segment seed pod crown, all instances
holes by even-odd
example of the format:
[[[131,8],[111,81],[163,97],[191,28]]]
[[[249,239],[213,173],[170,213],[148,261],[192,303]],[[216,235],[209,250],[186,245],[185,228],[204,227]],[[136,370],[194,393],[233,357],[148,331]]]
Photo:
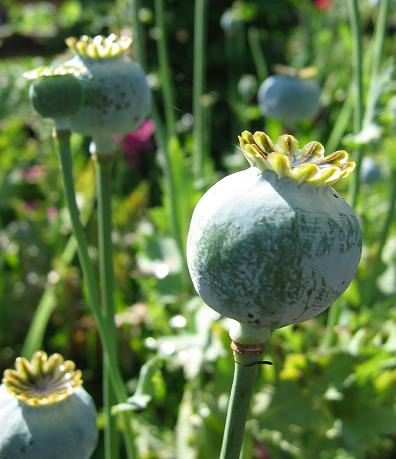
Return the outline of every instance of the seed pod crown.
[[[84,35],[79,38],[73,37],[66,38],[66,43],[69,48],[70,49],[83,58],[96,59],[108,59],[117,57],[125,53],[125,51],[129,49],[133,40],[129,37],[120,37],[115,34],[112,34],[106,37],[101,35],[91,37]]]
[[[297,139],[291,135],[286,134],[279,137],[275,144],[266,133],[259,131],[252,134],[248,131],[244,131],[239,138],[240,146],[243,153],[247,160],[252,166],[256,166],[262,172],[269,170],[274,171],[277,175],[279,179],[286,177],[293,179],[299,183],[307,183],[313,185],[332,185],[345,178],[355,169],[355,161],[348,161],[348,152],[341,150],[337,151],[326,156],[324,154],[324,148],[322,144],[316,141],[309,142],[301,149]]]
[[[49,357],[44,351],[37,351],[30,361],[22,357],[17,357],[15,365],[15,369],[8,369],[4,371],[3,383],[9,392],[24,403],[31,406],[42,406],[60,402],[75,392],[76,389],[82,385],[81,371],[75,369],[75,365],[73,361],[64,359],[60,354],[54,354]]]

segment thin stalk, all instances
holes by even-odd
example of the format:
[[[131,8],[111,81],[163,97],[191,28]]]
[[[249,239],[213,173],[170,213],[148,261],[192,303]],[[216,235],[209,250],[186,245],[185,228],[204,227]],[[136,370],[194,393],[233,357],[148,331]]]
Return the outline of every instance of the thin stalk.
[[[114,317],[115,317],[114,294],[114,280],[112,250],[112,218],[111,203],[112,181],[112,169],[113,161],[101,161],[99,156],[95,163],[97,187],[98,219],[99,257],[100,285],[102,307],[102,314],[106,321],[108,330],[114,345],[114,358],[117,359],[117,353],[116,344],[117,340]],[[115,459],[119,458],[118,438],[115,420],[111,413],[111,408],[115,401],[115,398],[111,383],[111,377],[109,373],[108,359],[105,354],[103,361],[103,393],[106,423],[105,436],[105,459]]]
[[[172,228],[176,241],[177,240],[178,228],[177,208],[175,196],[175,188],[170,158],[167,147],[167,141],[166,134],[162,126],[162,122],[156,102],[152,100],[151,116],[154,120],[155,128],[154,137],[159,148],[163,153],[163,165],[165,180],[166,181],[170,200]],[[144,69],[147,63],[147,58],[145,50],[144,36],[142,26],[136,27],[134,35],[136,46],[136,52],[137,60]],[[140,24],[138,17],[138,12],[141,4],[141,0],[132,0],[132,24]],[[168,68],[167,59],[167,54],[165,48],[165,59],[163,55],[162,58],[165,62],[165,67]],[[170,70],[166,69],[163,73],[168,74]],[[168,98],[172,99],[172,97],[168,95]],[[158,48],[159,54],[161,54],[159,49],[159,45]],[[160,4],[160,9],[163,7]]]
[[[391,226],[394,221],[394,217],[396,198],[396,170],[393,170],[391,177],[391,191],[389,196],[389,200],[387,216],[380,234],[379,239],[378,249],[376,257],[378,261],[381,259],[383,250],[387,241],[390,231]],[[373,264],[376,265],[376,263]]]
[[[45,289],[40,299],[31,322],[31,324],[23,345],[21,354],[30,360],[34,353],[41,349],[46,329],[52,313],[56,306],[57,301],[56,292],[56,283],[49,280]],[[76,253],[77,247],[76,240],[72,234],[68,240],[57,264],[55,270],[61,280],[62,279],[68,267],[71,263]],[[83,225],[87,222],[92,212],[93,206],[95,199],[90,196],[86,201],[81,211],[81,218]]]
[[[242,447],[245,426],[251,400],[254,390],[256,380],[260,365],[254,364],[250,366],[246,366],[258,360],[257,356],[239,354],[238,356],[234,354],[234,358],[238,359],[239,363],[235,362],[234,372],[234,376],[228,408],[220,459],[239,459]]]
[[[371,76],[369,90],[367,98],[367,102],[364,119],[364,124],[371,124],[374,117],[376,103],[378,99],[376,95],[376,82],[380,70],[384,45],[384,40],[386,32],[387,22],[387,18],[389,10],[389,0],[382,0],[380,3],[379,13],[375,31],[374,45]]]
[[[155,100],[152,101],[151,113],[155,126],[154,137],[161,155],[160,162],[164,174],[165,182],[165,192],[167,193],[169,201],[169,217],[171,224],[171,231],[179,249],[180,255],[182,257],[184,269],[181,275],[181,281],[183,286],[187,289],[189,284],[187,269],[185,261],[183,240],[181,232],[181,225],[179,219],[178,206],[174,173],[174,167],[169,150],[169,145],[167,136],[176,134],[173,106],[173,92],[170,78],[168,58],[165,43],[158,43],[157,48],[159,56],[161,80],[164,88],[164,96],[165,114],[167,119],[167,123],[166,133],[163,127],[163,123]],[[135,32],[135,37],[137,45],[137,56],[141,65],[145,68],[147,61],[145,50],[143,32],[141,28],[137,28]],[[158,41],[163,41],[165,34],[163,14],[163,6],[161,1],[156,3],[157,28],[161,31],[161,39]],[[139,22],[137,14],[140,6],[140,0],[135,0],[132,4],[132,23]],[[161,12],[159,18],[157,12]]]
[[[358,4],[358,0],[348,0],[349,12],[353,46],[353,54],[352,58],[353,64],[354,107],[354,133],[356,134],[360,132],[362,128],[363,114],[363,104],[362,45],[360,19]],[[358,197],[360,189],[360,171],[363,154],[361,148],[354,150],[354,158],[356,162],[356,169],[354,173],[351,185],[351,201],[352,209],[356,207]],[[334,330],[340,316],[341,308],[341,302],[339,301],[334,303],[328,314],[327,318],[326,331],[324,341],[325,347],[334,340]]]
[[[338,114],[336,121],[328,138],[325,148],[326,152],[332,152],[336,150],[339,146],[348,126],[350,118],[352,113],[354,101],[353,93],[350,89],[346,98]]]
[[[146,68],[146,61],[144,47],[144,42],[143,38],[144,30],[141,21],[139,20],[138,13],[141,7],[141,0],[131,0],[132,22],[132,27],[134,39],[135,47],[135,51],[137,60],[143,68]]]
[[[359,13],[357,0],[349,0],[351,27],[353,36],[354,50],[354,83],[356,88],[356,94],[354,124],[354,132],[357,133],[361,131],[364,120],[364,125],[370,125],[374,117],[376,104],[378,99],[375,89],[376,81],[380,69],[386,30],[387,18],[389,7],[389,0],[382,0],[375,32],[375,39],[373,45],[373,59],[368,98],[364,115],[363,114],[362,54],[362,50]],[[393,216],[395,204],[394,188],[392,188],[389,203],[388,215],[381,233],[379,248],[373,263],[373,273],[371,277],[375,282],[376,275],[381,257],[383,248],[389,235],[389,230]],[[340,302],[336,302],[329,312],[326,332],[324,341],[326,345],[330,345],[334,338],[334,329],[338,321],[340,314]],[[356,207],[357,200],[360,188],[360,176],[361,164],[363,157],[361,148],[356,151],[356,169],[351,186],[351,195],[352,207]]]
[[[156,42],[158,51],[159,61],[159,70],[163,92],[163,96],[167,133],[168,138],[171,138],[176,135],[176,126],[174,110],[175,105],[173,87],[171,81],[169,59],[167,50],[166,35],[164,16],[164,9],[163,0],[155,0],[155,10],[156,26],[160,35]]]
[[[353,46],[353,74],[355,94],[354,127],[354,133],[356,134],[360,132],[362,128],[363,118],[363,87],[362,64],[362,42],[360,16],[358,4],[358,0],[348,0]],[[356,169],[351,186],[351,199],[352,207],[355,209],[360,189],[360,172],[363,155],[361,148],[355,150]]]
[[[334,344],[335,332],[335,328],[339,321],[341,311],[345,305],[345,301],[341,298],[340,298],[329,308],[327,318],[326,328],[322,343],[322,349],[325,350],[330,348]]]
[[[107,357],[107,363],[112,380],[112,383],[119,403],[124,403],[127,398],[127,393],[117,364],[114,343],[107,327],[107,321],[102,315],[100,308],[100,302],[93,267],[88,252],[88,247],[83,227],[80,220],[79,212],[76,201],[72,168],[72,159],[70,147],[70,131],[66,130],[56,130],[55,134],[58,146],[60,164],[64,188],[66,204],[69,211],[73,232],[77,243],[78,251],[83,277],[87,292],[88,304],[96,320],[104,351]],[[124,436],[128,459],[135,459],[134,449],[133,436],[130,420],[128,413],[122,415],[124,423]]]
[[[251,27],[248,32],[248,41],[252,57],[255,65],[258,78],[261,83],[267,78],[268,74],[268,69],[264,55],[261,49],[260,43],[260,39],[259,30],[255,27]]]
[[[205,149],[204,148],[204,119],[203,96],[204,90],[205,60],[205,34],[206,12],[206,0],[195,0],[194,35],[194,69],[193,92],[193,104],[194,126],[193,130],[194,142],[194,153],[193,160],[195,177],[199,180],[203,178],[204,172]]]
[[[369,294],[369,300],[371,303],[375,289],[375,285],[381,262],[383,251],[389,235],[392,224],[395,218],[396,196],[396,170],[393,170],[391,177],[391,189],[389,197],[388,205],[388,209],[387,216],[384,222],[379,238],[378,248],[375,255],[374,259],[371,264],[372,268],[370,274],[371,286],[368,290]]]
[[[225,34],[225,50],[227,69],[227,98],[229,107],[232,112],[235,112],[238,100],[237,90],[238,78],[239,74],[238,72],[238,68],[235,64],[236,60],[235,45],[235,38],[232,32],[226,31]],[[234,113],[230,120],[231,136],[233,137],[236,133],[241,131],[238,117]]]

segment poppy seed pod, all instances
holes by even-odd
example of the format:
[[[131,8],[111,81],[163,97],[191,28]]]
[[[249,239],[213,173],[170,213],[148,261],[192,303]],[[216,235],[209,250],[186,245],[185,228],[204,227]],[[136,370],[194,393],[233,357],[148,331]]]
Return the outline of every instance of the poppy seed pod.
[[[141,124],[149,112],[151,101],[151,93],[146,79],[146,75],[138,64],[125,55],[125,51],[130,47],[132,39],[126,38],[120,38],[113,34],[107,37],[99,36],[92,38],[84,36],[79,39],[69,38],[65,41],[69,47],[76,55],[63,65],[79,68],[79,79],[84,86],[85,98],[80,110],[71,119],[71,127],[74,131],[97,138],[109,137],[133,131]]]
[[[59,66],[53,67],[41,67],[25,73],[24,77],[32,81],[29,91],[29,96],[34,109],[43,117],[57,120],[66,119],[77,112],[82,105],[84,96],[82,85],[76,76],[77,70],[71,67],[67,68]]]
[[[380,181],[383,175],[381,167],[379,162],[368,156],[364,156],[361,167],[361,178],[362,182],[368,184],[372,184]]]
[[[65,361],[61,355],[55,353],[49,357],[43,352],[36,352],[30,362],[23,358],[16,359],[16,370],[6,369],[0,391],[0,418],[3,422],[0,432],[0,459],[69,459],[73,458],[84,459],[90,458],[96,446],[98,434],[96,423],[96,409],[90,396],[82,387],[81,371],[75,369],[73,361]]]
[[[353,211],[331,185],[345,177],[354,169],[355,163],[349,161],[346,151],[338,151],[325,157],[323,145],[312,141],[300,149],[297,139],[289,135],[282,135],[275,144],[264,132],[250,133],[246,131],[240,137],[241,150],[252,167],[244,171],[229,175],[214,185],[199,201],[194,211],[188,236],[187,257],[190,273],[196,290],[207,304],[221,314],[251,327],[273,329],[312,318],[324,311],[347,287],[355,274],[361,254],[361,233],[358,221]]]
[[[278,118],[287,123],[295,123],[300,120],[305,119],[311,119],[319,112],[321,91],[316,81],[309,78],[315,73],[311,68],[304,69],[299,72],[288,67],[278,66],[278,71],[282,73],[268,77],[260,86],[258,94],[258,101],[260,110],[263,115],[273,118]]]

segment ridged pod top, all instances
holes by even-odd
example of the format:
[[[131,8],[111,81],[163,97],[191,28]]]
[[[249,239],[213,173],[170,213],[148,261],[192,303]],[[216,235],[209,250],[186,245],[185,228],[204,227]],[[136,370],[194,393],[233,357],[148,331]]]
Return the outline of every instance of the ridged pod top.
[[[41,77],[51,77],[71,75],[76,76],[80,76],[80,68],[76,66],[67,65],[61,64],[63,65],[46,66],[42,66],[29,71],[23,73],[23,77],[29,80],[33,80],[37,79]]]
[[[274,69],[276,74],[291,77],[298,78],[304,80],[313,78],[317,76],[317,72],[316,68],[311,66],[300,69],[298,69],[284,65],[280,64],[275,64]]]
[[[296,181],[300,184],[305,183],[318,186],[323,185],[332,185],[346,177],[355,169],[355,161],[348,161],[348,152],[341,150],[324,156],[324,148],[321,143],[314,141],[308,143],[300,149],[298,140],[294,137],[290,135],[284,135],[280,136],[275,144],[274,144],[269,136],[263,132],[259,131],[252,134],[248,131],[244,131],[239,138],[241,150],[249,163],[263,172],[268,170],[276,173],[279,179],[287,177]]]
[[[81,371],[75,369],[75,362],[68,360],[65,361],[61,355],[56,353],[49,357],[44,351],[37,351],[30,361],[22,357],[17,358],[15,364],[15,370],[11,369],[5,370],[3,379],[3,383],[9,392],[24,403],[31,406],[44,406],[53,404],[61,401],[65,399],[75,391],[82,383]]]
[[[132,38],[128,37],[120,37],[114,34],[107,36],[98,35],[92,38],[86,35],[81,36],[78,40],[76,37],[70,37],[66,39],[66,44],[70,49],[83,58],[96,59],[105,59],[114,58],[123,54],[132,44]]]

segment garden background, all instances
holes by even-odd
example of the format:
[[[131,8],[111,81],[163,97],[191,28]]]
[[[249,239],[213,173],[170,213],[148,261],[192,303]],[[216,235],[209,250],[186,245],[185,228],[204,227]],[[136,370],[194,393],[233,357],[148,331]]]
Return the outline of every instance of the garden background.
[[[396,194],[396,84],[393,59],[396,53],[396,4],[391,1],[385,25],[383,47],[377,38],[380,1],[359,0],[361,19],[364,124],[359,131],[354,125],[355,98],[353,76],[354,47],[347,2],[341,0],[209,1],[202,17],[204,27],[200,29],[197,5],[193,1],[59,0],[53,2],[2,0],[0,12],[0,370],[11,367],[18,354],[29,356],[37,349],[61,353],[83,369],[86,388],[101,407],[101,349],[94,321],[86,307],[76,249],[64,204],[58,164],[51,135],[51,123],[43,121],[30,107],[24,71],[53,61],[65,48],[65,37],[114,33],[130,34],[135,29],[134,54],[146,70],[155,102],[155,112],[138,132],[118,139],[119,157],[114,170],[113,239],[119,353],[122,371],[135,406],[133,419],[140,459],[215,459],[219,452],[233,368],[226,323],[196,297],[185,266],[184,247],[192,210],[203,192],[224,175],[248,166],[236,143],[241,130],[265,130],[273,139],[291,127],[260,113],[257,102],[258,87],[279,63],[298,68],[314,66],[322,92],[320,113],[312,120],[300,121],[291,131],[303,144],[314,139],[324,143],[327,153],[346,148],[355,159],[358,152],[373,161],[363,161],[359,189],[354,199],[364,236],[363,256],[356,279],[331,310],[312,321],[274,331],[264,356],[275,365],[262,367],[246,432],[243,459],[391,459],[396,457],[396,233],[394,213]],[[92,260],[98,260],[93,168],[88,153],[89,139],[76,135],[72,137],[79,205],[87,230]],[[207,31],[202,54],[194,48],[194,29]],[[352,179],[336,188],[351,203]],[[166,157],[170,162],[174,196],[170,193]],[[94,457],[102,458],[101,443]]]

